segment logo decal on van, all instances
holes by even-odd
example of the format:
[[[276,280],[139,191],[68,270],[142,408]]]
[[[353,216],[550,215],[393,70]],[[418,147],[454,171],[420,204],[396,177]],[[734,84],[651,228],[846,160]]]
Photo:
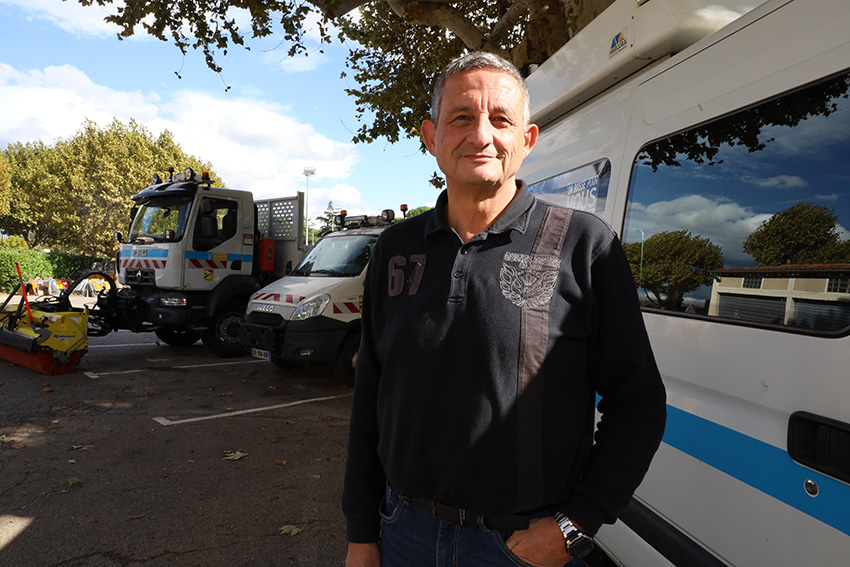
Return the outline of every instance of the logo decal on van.
[[[624,28],[620,33],[616,34],[613,39],[611,45],[609,52],[609,58],[612,57],[627,46],[626,31]]]

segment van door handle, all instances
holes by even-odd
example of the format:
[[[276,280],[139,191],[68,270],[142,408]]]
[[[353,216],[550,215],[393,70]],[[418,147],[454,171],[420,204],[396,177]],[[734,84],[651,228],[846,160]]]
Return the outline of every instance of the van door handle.
[[[845,482],[850,482],[850,424],[803,411],[796,411],[789,418],[787,443],[789,455],[796,461],[804,465]]]

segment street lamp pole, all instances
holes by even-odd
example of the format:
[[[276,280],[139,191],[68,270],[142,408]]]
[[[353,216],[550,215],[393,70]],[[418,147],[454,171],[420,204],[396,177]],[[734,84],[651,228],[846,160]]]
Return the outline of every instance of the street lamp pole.
[[[315,174],[315,168],[311,167],[304,167],[303,174],[306,178],[305,203],[305,209],[304,214],[306,229],[306,243],[309,247],[310,243],[309,214],[309,177]]]

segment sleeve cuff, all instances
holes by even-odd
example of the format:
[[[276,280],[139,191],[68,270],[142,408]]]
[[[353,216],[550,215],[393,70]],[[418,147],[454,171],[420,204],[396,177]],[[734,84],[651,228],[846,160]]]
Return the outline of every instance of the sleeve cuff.
[[[374,543],[379,541],[380,537],[380,519],[368,519],[370,520],[347,518],[346,536],[348,541],[354,543]]]

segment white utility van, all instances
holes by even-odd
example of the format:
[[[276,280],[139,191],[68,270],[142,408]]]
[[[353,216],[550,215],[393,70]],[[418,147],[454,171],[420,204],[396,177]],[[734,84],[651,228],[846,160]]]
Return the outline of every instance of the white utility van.
[[[344,211],[335,217],[335,225],[344,229],[326,234],[303,258],[289,274],[254,293],[247,307],[245,321],[240,331],[240,343],[256,357],[265,359],[284,369],[310,366],[333,365],[336,375],[346,383],[353,384],[355,366],[359,350],[363,288],[367,265],[373,248],[382,230],[394,220],[394,211],[387,209],[379,216],[347,216]],[[402,205],[403,213],[408,209]]]
[[[540,140],[519,174],[540,197],[596,213],[619,232],[631,263],[656,357],[668,391],[668,423],[663,443],[633,502],[615,525],[602,527],[598,543],[617,561],[629,567],[810,565],[821,567],[850,565],[850,228],[850,7],[848,0],[619,0],[529,76],[533,119],[541,128]]]

